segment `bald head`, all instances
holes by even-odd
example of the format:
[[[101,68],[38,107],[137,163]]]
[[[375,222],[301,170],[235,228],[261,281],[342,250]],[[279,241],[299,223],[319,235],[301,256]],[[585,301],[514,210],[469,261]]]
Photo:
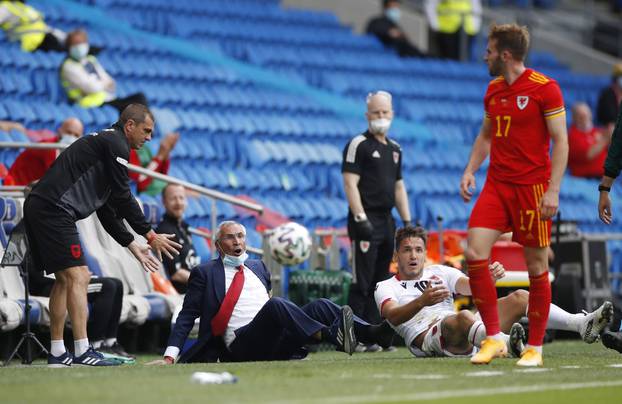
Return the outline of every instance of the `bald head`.
[[[586,103],[582,102],[578,102],[573,105],[572,110],[572,121],[574,125],[578,129],[582,131],[590,131],[593,126],[592,117],[592,113],[590,107]]]
[[[379,92],[370,93],[367,97],[367,109],[366,116],[369,124],[369,128],[372,133],[385,135],[388,130],[393,117],[392,98],[391,94],[385,91],[377,91]]]
[[[82,136],[84,131],[84,127],[81,121],[74,117],[70,117],[64,121],[58,129],[57,133],[61,136],[66,135],[70,135],[78,138]]]

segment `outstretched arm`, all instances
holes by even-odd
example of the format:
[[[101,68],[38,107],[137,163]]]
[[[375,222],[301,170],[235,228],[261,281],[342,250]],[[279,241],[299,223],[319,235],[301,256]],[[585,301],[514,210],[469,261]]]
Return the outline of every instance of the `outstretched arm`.
[[[468,163],[463,174],[460,185],[460,194],[465,202],[469,202],[471,199],[476,186],[474,175],[477,171],[490,152],[491,143],[490,128],[491,126],[489,118],[485,117],[482,124],[480,131],[473,145]]]

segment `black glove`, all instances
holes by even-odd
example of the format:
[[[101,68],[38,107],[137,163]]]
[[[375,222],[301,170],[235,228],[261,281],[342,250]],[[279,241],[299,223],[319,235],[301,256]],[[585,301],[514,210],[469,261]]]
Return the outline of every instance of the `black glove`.
[[[357,222],[355,222],[356,238],[360,240],[371,241],[373,230],[373,226],[369,220],[367,219]]]
[[[403,223],[403,227],[412,227],[412,223],[411,220],[404,220]]]

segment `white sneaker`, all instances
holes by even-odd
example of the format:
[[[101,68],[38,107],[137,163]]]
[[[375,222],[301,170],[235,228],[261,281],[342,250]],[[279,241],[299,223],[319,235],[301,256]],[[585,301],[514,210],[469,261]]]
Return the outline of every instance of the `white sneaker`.
[[[604,327],[608,325],[611,321],[613,316],[613,307],[612,302],[606,301],[597,309],[590,313],[584,311],[585,317],[580,327],[580,331],[579,332],[582,338],[585,342],[590,344],[595,342],[600,338],[600,334]]]

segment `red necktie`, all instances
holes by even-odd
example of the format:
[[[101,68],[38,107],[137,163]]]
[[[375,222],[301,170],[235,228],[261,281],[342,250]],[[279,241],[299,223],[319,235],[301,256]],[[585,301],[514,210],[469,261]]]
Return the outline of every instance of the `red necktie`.
[[[212,334],[215,336],[220,336],[224,334],[232,314],[234,308],[240,296],[244,283],[244,271],[243,273],[244,266],[242,265],[236,267],[237,271],[224,298],[219,310],[213,318],[211,322]]]

